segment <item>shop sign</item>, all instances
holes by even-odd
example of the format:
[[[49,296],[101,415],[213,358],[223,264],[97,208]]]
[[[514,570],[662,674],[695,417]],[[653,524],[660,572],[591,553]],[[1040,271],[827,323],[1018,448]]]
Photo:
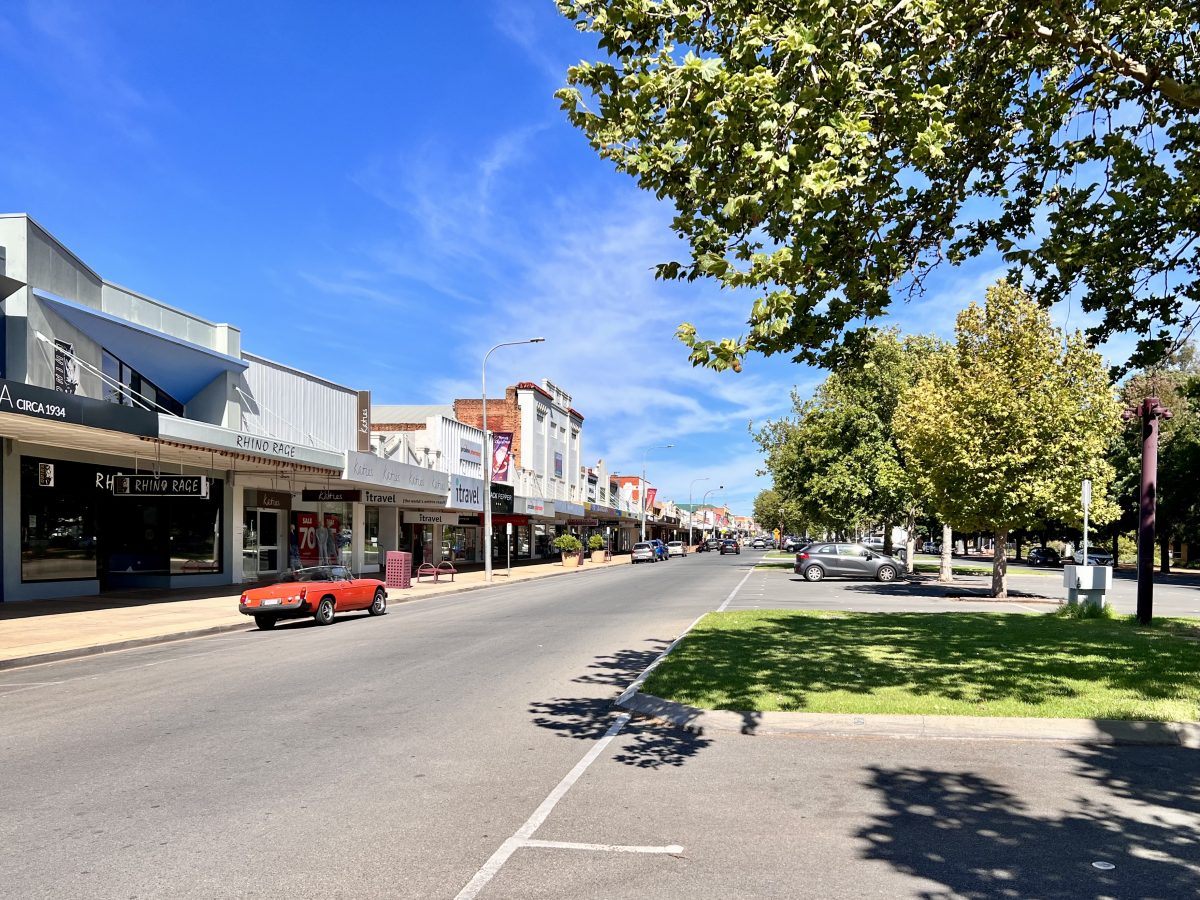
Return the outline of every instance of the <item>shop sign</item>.
[[[150,411],[38,387],[20,382],[0,379],[0,414],[15,414],[43,421],[53,421],[81,425],[147,437],[159,437],[159,415]]]
[[[600,524],[599,520],[592,518],[572,518],[567,520],[567,524],[571,526],[592,527],[596,527]]]
[[[244,433],[205,423],[163,414],[158,417],[158,437],[228,452],[255,455],[283,461],[307,464],[341,471],[345,465],[345,454],[301,445],[269,437]]]
[[[209,494],[209,485],[207,476],[161,475],[126,475],[118,473],[111,478],[112,494],[116,497],[186,497],[207,498]],[[96,486],[104,476],[98,474]]]
[[[478,464],[482,464],[482,444],[465,438],[460,438],[460,462],[468,462]]]
[[[491,510],[493,514],[505,515],[514,513],[514,488],[510,486],[492,484],[491,489]]]
[[[461,526],[477,526],[481,524],[481,518],[479,515],[459,514],[457,524]]]
[[[406,510],[403,514],[404,524],[439,525],[457,525],[459,518],[458,513],[443,511],[414,511]]]
[[[371,391],[357,391],[357,451],[369,453],[370,449],[371,426],[370,407]]]
[[[449,509],[483,510],[483,480],[465,476],[455,475],[451,477],[450,493],[445,505]]]
[[[539,498],[520,498],[521,502],[517,508],[522,509],[528,515],[543,517],[553,517],[554,513],[554,506],[553,501],[549,501]]]
[[[555,477],[562,479],[563,477],[563,457],[562,453],[556,451],[554,454],[554,461]]]
[[[362,491],[355,490],[304,489],[302,493],[302,500],[306,502],[338,502],[342,503],[353,502],[362,502]]]
[[[492,517],[493,526],[502,525],[528,526],[530,523],[529,517],[525,515],[501,515]]]
[[[583,505],[569,502],[560,502],[555,504],[557,513],[569,516],[578,517],[582,517],[585,511]]]
[[[492,453],[492,482],[505,482],[509,481],[511,462],[511,454],[514,432],[497,432],[492,435],[493,448]]]
[[[376,485],[398,493],[399,505],[427,505],[418,501],[409,504],[403,497],[413,494],[437,495],[432,504],[438,507],[444,507],[448,485],[448,475],[443,472],[393,460],[384,459],[369,453],[350,451],[347,455],[343,476],[345,480]]]
[[[260,490],[257,493],[257,504],[258,508],[267,509],[289,509],[291,505],[291,494],[283,492]]]

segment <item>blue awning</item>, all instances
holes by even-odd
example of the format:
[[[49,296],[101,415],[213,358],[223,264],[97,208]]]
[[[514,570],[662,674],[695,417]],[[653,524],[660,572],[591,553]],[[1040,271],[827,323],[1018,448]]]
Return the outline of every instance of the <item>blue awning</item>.
[[[249,367],[243,360],[162,333],[34,288],[33,293],[57,314],[180,402],[186,404],[223,372],[241,372]]]

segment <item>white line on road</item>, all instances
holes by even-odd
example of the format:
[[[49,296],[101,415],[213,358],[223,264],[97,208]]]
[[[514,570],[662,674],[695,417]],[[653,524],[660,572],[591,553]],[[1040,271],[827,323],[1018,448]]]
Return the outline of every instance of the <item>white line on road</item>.
[[[511,855],[528,841],[571,787],[630,720],[630,714],[620,714],[605,734],[562,780],[515,834],[504,842],[460,892],[456,896],[456,900],[472,900],[500,870]]]
[[[525,841],[524,846],[535,848],[560,849],[592,851],[658,854],[681,854],[684,849],[681,845],[653,846],[635,846],[538,840],[532,839]]]

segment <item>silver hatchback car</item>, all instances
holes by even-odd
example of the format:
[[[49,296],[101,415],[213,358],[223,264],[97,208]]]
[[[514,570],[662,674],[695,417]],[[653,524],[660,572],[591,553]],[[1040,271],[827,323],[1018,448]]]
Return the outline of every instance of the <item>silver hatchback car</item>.
[[[794,572],[811,582],[818,582],[827,576],[875,579],[882,582],[894,581],[904,569],[901,561],[860,544],[850,543],[821,543],[811,545],[796,554]]]
[[[636,542],[632,548],[631,561],[635,564],[641,562],[657,562],[658,556],[654,547],[650,542]]]

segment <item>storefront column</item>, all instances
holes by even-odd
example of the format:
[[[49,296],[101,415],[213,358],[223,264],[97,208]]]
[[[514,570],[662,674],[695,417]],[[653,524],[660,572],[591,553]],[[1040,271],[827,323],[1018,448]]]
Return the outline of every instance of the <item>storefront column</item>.
[[[361,502],[351,503],[352,508],[351,557],[351,573],[362,573],[364,564],[365,533],[366,529],[365,504]]]
[[[230,561],[231,580],[233,584],[241,584],[245,576],[244,566],[243,541],[244,535],[244,518],[243,514],[245,488],[239,483],[233,472],[226,472],[226,484],[230,486],[225,513],[227,542],[228,546],[226,559]]]
[[[379,529],[380,561],[381,571],[384,571],[387,551],[411,551],[411,547],[402,547],[399,542],[400,538],[399,523],[400,513],[397,507],[380,506],[379,511]]]

